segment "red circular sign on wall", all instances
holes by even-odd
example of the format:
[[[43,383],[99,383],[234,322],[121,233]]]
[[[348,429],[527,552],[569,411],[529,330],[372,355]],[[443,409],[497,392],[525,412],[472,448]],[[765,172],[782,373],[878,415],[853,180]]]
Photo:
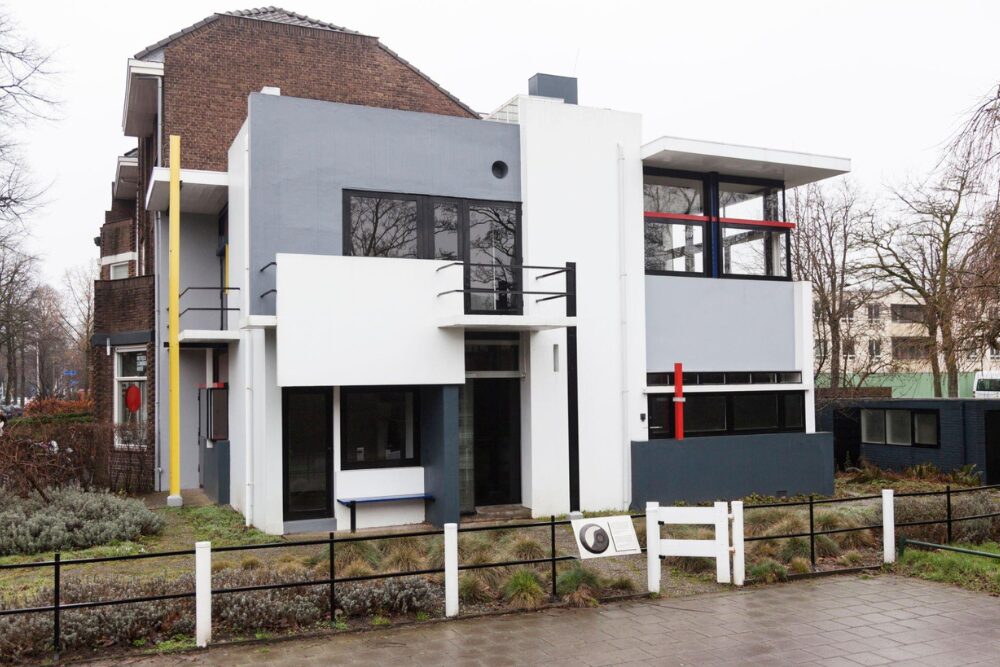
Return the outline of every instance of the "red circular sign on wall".
[[[138,385],[133,384],[127,388],[125,395],[125,405],[130,412],[136,412],[141,406],[141,391]]]

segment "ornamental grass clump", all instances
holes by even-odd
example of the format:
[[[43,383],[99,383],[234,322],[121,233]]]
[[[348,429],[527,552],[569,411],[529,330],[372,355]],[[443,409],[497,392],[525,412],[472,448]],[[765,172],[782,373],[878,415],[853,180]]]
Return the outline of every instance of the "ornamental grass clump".
[[[522,609],[534,609],[541,605],[545,598],[545,593],[538,575],[533,571],[526,569],[515,570],[508,580],[504,588],[504,597],[511,606]]]
[[[83,549],[118,542],[135,540],[143,536],[158,534],[164,529],[165,521],[161,516],[151,511],[139,500],[122,497],[105,491],[88,491],[75,487],[46,490],[47,502],[37,494],[22,497],[0,490],[0,556]]]

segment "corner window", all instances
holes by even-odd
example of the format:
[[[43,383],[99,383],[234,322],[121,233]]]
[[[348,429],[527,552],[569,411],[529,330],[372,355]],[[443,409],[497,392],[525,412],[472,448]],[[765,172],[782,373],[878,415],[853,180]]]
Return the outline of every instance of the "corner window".
[[[937,410],[885,409],[866,409],[861,409],[861,442],[865,444],[875,444],[900,446],[939,447],[939,414]]]
[[[124,279],[129,277],[129,264],[128,260],[123,262],[118,262],[110,264],[109,269],[109,280],[115,280]]]
[[[644,210],[650,212],[695,215],[704,215],[703,196],[703,184],[701,180],[668,176],[646,176],[644,180]]]
[[[344,388],[341,392],[341,468],[345,470],[419,465],[418,403],[416,390],[407,388],[369,389]]]
[[[682,221],[646,216],[644,230],[645,250],[645,269],[649,273],[704,274],[706,269],[705,258],[705,222]]]
[[[763,185],[720,182],[719,187],[719,217],[758,221],[783,221],[784,217],[782,209],[782,189],[771,185]]]
[[[789,233],[787,229],[774,230],[745,225],[722,223],[723,244],[722,269],[724,275],[748,277],[789,277],[788,257],[788,247]]]
[[[805,428],[805,401],[804,392],[798,391],[770,392],[691,393],[685,395],[684,412],[684,425],[685,437],[774,433],[785,432],[803,432]],[[668,394],[650,394],[648,400],[649,438],[674,438],[673,397]]]
[[[145,424],[147,416],[147,352],[144,348],[117,349],[115,353],[114,382],[114,421],[117,428],[116,446],[141,445],[143,433],[129,431]]]

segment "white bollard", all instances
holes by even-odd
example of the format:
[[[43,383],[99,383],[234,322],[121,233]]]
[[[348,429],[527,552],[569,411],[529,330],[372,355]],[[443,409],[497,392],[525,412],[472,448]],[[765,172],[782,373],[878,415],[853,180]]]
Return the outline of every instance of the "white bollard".
[[[646,502],[646,530],[647,552],[647,580],[649,593],[660,593],[661,570],[660,549],[661,541],[659,522],[659,504],[655,502]]]
[[[717,583],[731,583],[730,566],[729,535],[729,520],[728,503],[719,501],[714,503],[715,517],[715,544],[717,572]]]
[[[733,561],[732,565],[733,571],[733,583],[737,586],[743,586],[745,581],[745,554],[744,531],[744,512],[743,501],[734,501],[731,503],[732,515],[732,547]]]
[[[211,542],[205,541],[195,543],[195,571],[196,607],[196,638],[197,646],[203,648],[207,647],[211,640],[211,590],[212,586],[211,575]]]
[[[459,614],[458,551],[458,544],[457,523],[446,523],[444,527],[444,555],[445,577],[445,612],[447,617],[454,617]]]
[[[882,494],[883,543],[884,557],[884,563],[889,564],[895,562],[896,558],[895,532],[894,511],[894,493],[892,489],[883,489]]]

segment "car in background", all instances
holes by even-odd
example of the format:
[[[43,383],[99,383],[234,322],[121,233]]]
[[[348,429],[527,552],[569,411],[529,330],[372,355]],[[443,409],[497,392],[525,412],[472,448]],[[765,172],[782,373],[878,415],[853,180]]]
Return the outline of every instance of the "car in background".
[[[980,371],[975,373],[974,379],[973,392],[974,398],[1000,398],[1000,371]]]

